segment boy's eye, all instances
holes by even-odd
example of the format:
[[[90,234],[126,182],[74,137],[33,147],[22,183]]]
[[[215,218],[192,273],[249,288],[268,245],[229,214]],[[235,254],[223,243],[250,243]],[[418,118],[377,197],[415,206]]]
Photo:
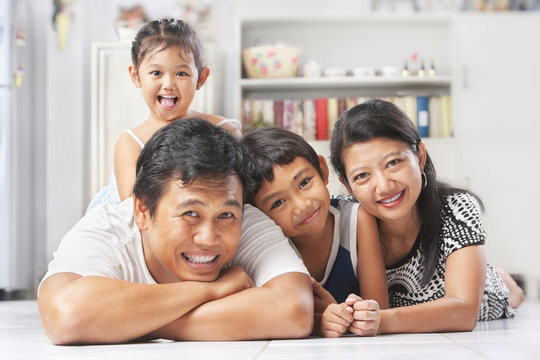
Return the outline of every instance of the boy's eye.
[[[271,209],[277,208],[278,207],[282,205],[285,201],[282,199],[281,199],[277,201],[272,204]]]
[[[308,185],[310,182],[312,178],[313,177],[308,177],[310,178],[307,178],[301,181],[299,188],[300,186],[300,190],[301,189]]]

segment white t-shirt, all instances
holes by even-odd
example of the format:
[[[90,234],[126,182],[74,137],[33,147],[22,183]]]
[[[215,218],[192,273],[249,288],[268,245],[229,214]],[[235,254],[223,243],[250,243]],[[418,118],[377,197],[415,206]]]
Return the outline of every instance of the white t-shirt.
[[[54,274],[68,272],[84,276],[102,276],[132,282],[152,284],[156,283],[149,271],[144,258],[141,235],[133,217],[133,199],[129,198],[120,204],[102,204],[97,206],[84,216],[63,238],[49,265],[48,271],[42,281]],[[292,272],[308,273],[301,259],[293,249],[279,227],[261,211],[250,205],[245,205],[242,224],[242,233],[237,253],[231,264],[241,266],[251,278],[256,286],[261,286],[273,278],[285,273]]]

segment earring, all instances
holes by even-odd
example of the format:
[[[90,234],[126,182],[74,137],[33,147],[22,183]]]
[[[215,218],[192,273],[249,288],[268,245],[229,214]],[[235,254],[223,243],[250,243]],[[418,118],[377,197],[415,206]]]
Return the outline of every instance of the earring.
[[[427,174],[426,176],[425,172],[422,172],[421,174],[423,186],[422,188],[426,188],[426,187],[428,183]]]

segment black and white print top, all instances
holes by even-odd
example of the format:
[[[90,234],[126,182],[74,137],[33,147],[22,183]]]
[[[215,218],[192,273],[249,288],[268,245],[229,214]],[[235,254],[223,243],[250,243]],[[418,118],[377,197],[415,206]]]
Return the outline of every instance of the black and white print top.
[[[423,249],[417,240],[410,252],[402,261],[386,270],[390,307],[396,307],[407,306],[426,302],[445,297],[445,278],[446,258],[455,251],[471,245],[481,245],[485,243],[486,233],[482,222],[480,207],[477,201],[472,195],[465,193],[456,193],[446,197],[443,201],[441,214],[442,218],[439,239],[440,244],[438,265],[430,282],[425,286],[421,286]],[[509,292],[504,283],[491,266],[487,265],[486,283],[481,308],[478,315],[478,320],[489,320],[514,316],[514,310],[508,306],[508,300]]]

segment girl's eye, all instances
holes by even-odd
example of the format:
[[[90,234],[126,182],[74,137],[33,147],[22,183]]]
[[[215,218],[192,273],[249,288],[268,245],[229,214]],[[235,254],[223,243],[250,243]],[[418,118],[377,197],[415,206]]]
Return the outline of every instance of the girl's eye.
[[[301,189],[308,185],[310,182],[312,178],[312,177],[308,178],[307,178],[303,180],[302,181],[300,184],[300,189]]]
[[[157,71],[153,71],[150,73],[154,76],[160,76],[161,74],[161,72],[156,70]]]
[[[285,201],[282,199],[279,200],[272,204],[271,209],[277,208],[278,207],[282,205]]]
[[[177,73],[176,76],[180,77],[184,77],[189,76],[186,72],[181,71]]]

